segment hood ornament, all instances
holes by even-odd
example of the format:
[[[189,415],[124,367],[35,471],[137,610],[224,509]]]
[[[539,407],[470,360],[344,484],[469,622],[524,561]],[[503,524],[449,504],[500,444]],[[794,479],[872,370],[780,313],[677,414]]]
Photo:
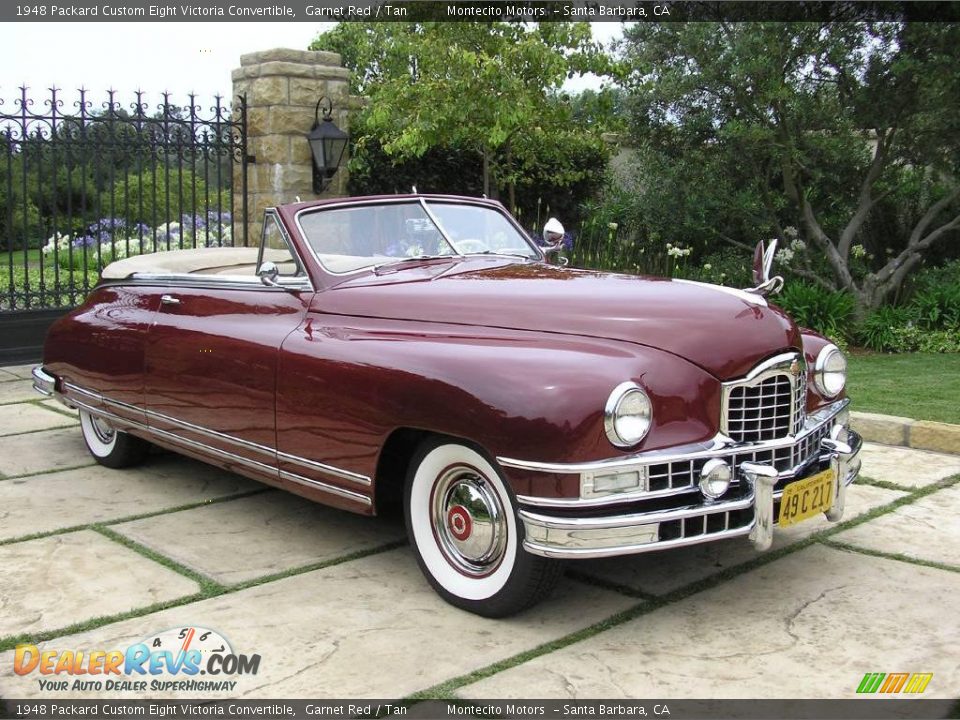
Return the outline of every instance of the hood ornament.
[[[784,284],[784,279],[779,275],[771,277],[772,266],[778,241],[774,238],[770,240],[766,248],[763,247],[763,240],[757,243],[754,254],[753,269],[753,280],[756,287],[744,289],[747,292],[765,296],[779,293]]]

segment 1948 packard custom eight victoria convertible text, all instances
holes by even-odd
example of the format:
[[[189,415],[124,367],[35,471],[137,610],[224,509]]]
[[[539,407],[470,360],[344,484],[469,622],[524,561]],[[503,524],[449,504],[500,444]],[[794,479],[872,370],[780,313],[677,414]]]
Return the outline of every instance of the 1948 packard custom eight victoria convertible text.
[[[79,410],[83,437],[96,460],[115,469],[139,461],[153,443],[346,510],[370,515],[391,502],[403,505],[409,539],[426,578],[447,601],[477,613],[503,617],[539,600],[558,578],[561,560],[618,556],[748,535],[760,550],[769,546],[775,524],[787,525],[821,514],[837,521],[843,512],[845,488],[859,473],[860,436],[849,429],[843,355],[826,338],[799,328],[763,296],[781,280],[769,277],[772,248],[756,253],[757,287],[747,291],[677,280],[608,274],[554,266],[498,203],[482,199],[413,195],[295,203],[266,211],[260,247],[181,250],[128,258],[111,264],[85,303],[53,325],[33,381],[38,389]]]

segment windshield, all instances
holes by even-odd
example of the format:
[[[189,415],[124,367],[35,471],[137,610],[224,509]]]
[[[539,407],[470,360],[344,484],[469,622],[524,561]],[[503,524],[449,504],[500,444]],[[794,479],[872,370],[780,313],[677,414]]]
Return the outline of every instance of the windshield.
[[[341,274],[417,257],[457,256],[478,253],[513,254],[535,259],[538,253],[503,214],[492,208],[472,205],[437,202],[426,203],[430,213],[417,201],[327,209],[320,208],[300,214],[299,222],[305,238],[325,268],[332,273]]]
[[[488,207],[469,205],[431,202],[427,204],[440,224],[446,235],[459,251],[465,254],[478,253],[493,253],[519,255],[529,258],[536,258],[538,254],[524,237],[504,215]]]

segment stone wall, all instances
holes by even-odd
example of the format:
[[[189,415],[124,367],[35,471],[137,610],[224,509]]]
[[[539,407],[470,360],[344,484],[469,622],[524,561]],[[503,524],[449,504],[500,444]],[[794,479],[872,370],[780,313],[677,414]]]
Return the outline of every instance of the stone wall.
[[[255,159],[248,169],[247,192],[249,213],[248,242],[253,245],[259,241],[263,209],[283,203],[316,198],[312,185],[312,160],[306,136],[313,124],[316,104],[321,95],[330,98],[333,104],[333,121],[348,133],[348,111],[360,101],[350,96],[348,88],[349,71],[341,66],[340,57],[337,53],[279,49],[241,55],[241,66],[232,72],[233,96],[247,95],[248,155]],[[346,153],[341,166],[322,198],[346,195]],[[234,192],[240,194],[242,185],[239,164],[234,166]]]

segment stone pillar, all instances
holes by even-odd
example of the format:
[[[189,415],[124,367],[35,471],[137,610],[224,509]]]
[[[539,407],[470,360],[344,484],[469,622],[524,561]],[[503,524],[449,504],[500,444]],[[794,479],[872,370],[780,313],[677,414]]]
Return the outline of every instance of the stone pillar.
[[[333,104],[333,120],[343,131],[348,132],[348,112],[358,101],[350,97],[348,87],[349,71],[343,68],[339,54],[278,48],[242,55],[241,66],[232,72],[233,96],[247,95],[247,153],[255,159],[248,169],[247,186],[249,243],[254,246],[259,241],[263,209],[279,204],[316,198],[312,185],[312,159],[306,136],[313,124],[315,106],[321,96],[329,97]],[[347,176],[345,152],[341,167],[322,197],[338,197],[346,194]],[[238,198],[241,191],[241,167],[235,163],[233,186]],[[238,212],[241,204],[235,201],[234,206]],[[240,112],[235,100],[234,113]]]

